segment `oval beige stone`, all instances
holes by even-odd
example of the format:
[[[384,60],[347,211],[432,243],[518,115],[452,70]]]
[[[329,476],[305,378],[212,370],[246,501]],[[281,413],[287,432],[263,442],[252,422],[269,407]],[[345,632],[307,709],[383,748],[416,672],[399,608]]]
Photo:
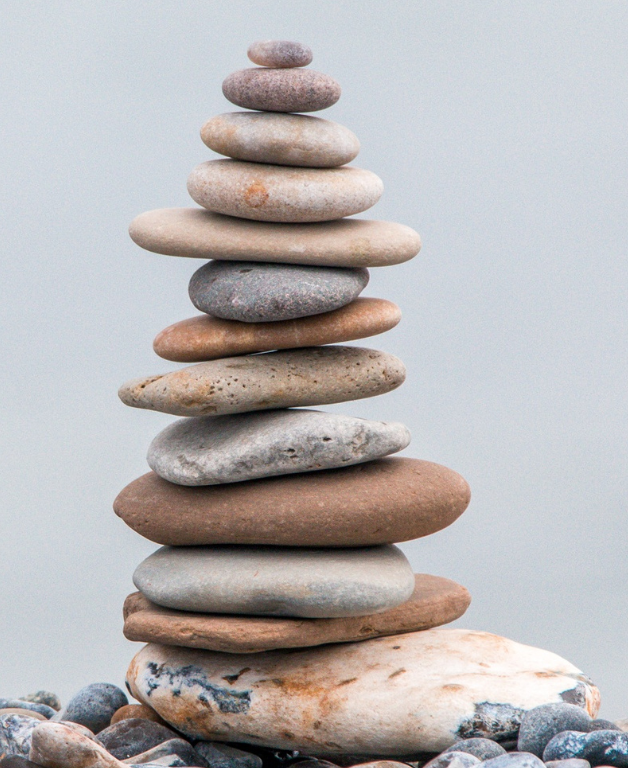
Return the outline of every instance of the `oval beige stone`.
[[[223,94],[231,103],[246,109],[276,112],[310,112],[328,108],[337,102],[341,94],[341,88],[338,82],[330,76],[312,69],[288,68],[250,68],[234,72],[223,81],[222,88]]]
[[[327,346],[274,352],[258,355],[227,358],[196,364],[171,373],[131,380],[119,388],[119,397],[126,405],[183,416],[223,415],[263,410],[336,403],[384,394],[400,386],[405,379],[405,366],[394,356],[380,351],[357,347]]]
[[[245,323],[201,315],[178,322],[162,330],[154,340],[153,349],[162,358],[177,362],[192,363],[257,352],[331,344],[364,338],[382,333],[396,326],[401,318],[401,312],[398,306],[386,300],[373,298],[358,298],[349,305],[327,313],[295,320],[260,323]]]
[[[344,468],[196,488],[172,484],[151,472],[135,480],[122,490],[114,502],[114,511],[131,528],[145,538],[163,545],[256,544],[268,545],[340,547],[365,546],[405,541],[429,535],[450,525],[464,512],[470,502],[470,489],[464,478],[452,470],[435,463],[396,456]]]
[[[344,219],[330,222],[305,224],[281,224],[244,220],[212,213],[203,209],[191,208],[172,208],[149,211],[139,215],[130,225],[130,237],[141,247],[160,254],[195,258],[304,264],[346,267],[365,267],[388,266],[405,262],[417,255],[421,246],[420,236],[408,226],[392,222],[360,219]]]
[[[577,667],[553,653],[528,646],[489,633],[459,629],[429,629],[424,631],[343,644],[334,644],[301,650],[274,651],[256,654],[227,654],[149,644],[134,657],[126,677],[133,695],[153,708],[169,723],[193,739],[243,741],[258,745],[315,754],[415,755],[421,752],[439,752],[468,735],[506,739],[515,738],[523,713],[541,704],[576,700],[594,717],[600,704],[598,689]]]
[[[247,51],[247,55],[252,62],[260,66],[279,68],[300,67],[309,65],[314,57],[310,47],[296,41],[280,40],[266,40],[264,41],[256,41],[250,45]]]
[[[327,168],[295,168],[234,160],[220,159],[205,162],[195,167],[188,178],[187,189],[194,201],[210,211],[235,217],[267,222],[298,223],[320,222],[338,219],[365,211],[376,203],[383,193],[383,182],[373,172],[353,167]]]
[[[349,129],[337,123],[312,116],[276,113],[234,112],[216,116],[207,121],[201,129],[201,138],[208,147],[217,153],[239,160],[283,165],[328,168],[340,166],[350,162],[357,156],[360,148],[359,140]]]
[[[369,616],[337,619],[311,619],[251,617],[190,613],[159,607],[138,592],[128,595],[124,605],[124,635],[131,641],[149,642],[230,653],[253,653],[284,648],[311,647],[323,644],[364,640],[374,637],[406,633],[430,628],[451,622],[463,615],[470,602],[470,595],[465,588],[448,579],[424,574],[416,574],[413,596],[401,605],[387,611]]]

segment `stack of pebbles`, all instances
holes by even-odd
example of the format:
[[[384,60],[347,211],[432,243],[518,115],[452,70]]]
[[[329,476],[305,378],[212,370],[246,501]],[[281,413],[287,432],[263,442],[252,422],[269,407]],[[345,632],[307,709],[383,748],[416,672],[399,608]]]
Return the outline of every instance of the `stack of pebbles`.
[[[339,124],[296,113],[320,110],[337,102],[341,88],[332,78],[307,68],[312,52],[298,43],[270,42],[251,45],[249,56],[258,67],[234,73],[222,85],[226,98],[247,110],[214,117],[201,130],[208,147],[229,158],[204,162],[191,172],[187,188],[201,208],[149,211],[130,225],[135,243],[159,254],[211,259],[192,276],[189,295],[203,315],[175,324],[158,334],[154,350],[168,360],[195,364],[167,374],[130,381],[119,390],[125,404],[182,416],[153,439],[147,456],[152,471],[124,488],[114,504],[117,514],[138,533],[164,546],[138,566],[133,580],[139,590],[125,601],[125,637],[150,643],[133,659],[126,678],[132,694],[189,739],[238,742],[317,755],[403,755],[441,751],[462,738],[481,736],[511,742],[527,709],[565,699],[595,714],[598,691],[576,667],[552,654],[482,632],[433,628],[460,617],[470,601],[466,589],[444,578],[415,574],[395,543],[431,534],[453,522],[469,504],[469,487],[457,473],[430,462],[389,456],[407,447],[411,436],[402,424],[377,422],[307,408],[385,394],[404,383],[404,364],[389,354],[357,346],[328,346],[385,332],[399,321],[399,308],[385,300],[358,298],[368,279],[366,268],[402,263],[418,254],[421,240],[412,229],[396,223],[350,218],[376,204],[383,186],[375,174],[348,165],[360,148],[355,136]]]

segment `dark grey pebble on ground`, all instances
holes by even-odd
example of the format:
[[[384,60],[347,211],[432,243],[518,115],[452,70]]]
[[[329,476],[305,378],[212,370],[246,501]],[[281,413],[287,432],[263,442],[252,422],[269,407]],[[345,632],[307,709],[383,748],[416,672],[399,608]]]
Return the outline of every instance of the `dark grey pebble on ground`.
[[[65,720],[80,724],[90,729],[93,733],[97,734],[109,726],[113,714],[124,705],[128,704],[128,699],[122,690],[113,684],[105,683],[94,683],[83,688],[70,700],[64,709],[55,716],[55,720]]]
[[[195,749],[211,766],[211,768],[262,768],[263,763],[262,758],[257,755],[222,743],[201,741],[195,744]]]
[[[175,739],[180,739],[179,734],[167,727],[148,719],[142,718],[128,718],[118,722],[101,731],[98,736],[99,740],[110,753],[119,760],[125,760],[145,752],[165,742]]]
[[[132,755],[134,763],[146,765],[154,762],[163,765],[171,765],[175,762],[179,765],[184,766],[193,766],[197,768],[209,768],[210,764],[196,751],[189,742],[181,738],[175,738],[164,742],[142,753]],[[176,758],[179,760],[174,761],[166,760],[169,757]]]
[[[19,699],[0,698],[0,709],[11,708],[17,708],[35,712],[49,719],[57,714],[55,710],[49,706],[42,704]]]
[[[614,730],[597,730],[587,733],[568,731],[557,734],[548,744],[544,752],[543,758],[545,762],[573,758],[580,758],[586,760],[593,766],[603,765],[624,768],[628,768],[628,733]]]
[[[531,753],[542,758],[546,746],[555,735],[561,732],[569,730],[576,731],[588,731],[592,720],[585,710],[575,705],[566,703],[552,703],[538,706],[526,712],[522,718],[517,745],[518,751]]]
[[[465,752],[474,756],[483,761],[506,754],[506,750],[498,743],[490,739],[482,738],[469,738],[457,742],[453,745],[445,750],[443,754],[454,751]]]

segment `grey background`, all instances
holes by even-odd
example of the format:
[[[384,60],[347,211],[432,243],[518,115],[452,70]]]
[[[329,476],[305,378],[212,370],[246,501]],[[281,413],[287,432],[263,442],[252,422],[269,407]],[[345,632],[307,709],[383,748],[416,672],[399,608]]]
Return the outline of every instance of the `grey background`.
[[[385,397],[335,407],[349,414],[407,422],[415,438],[407,454],[441,462],[465,475],[473,490],[473,502],[464,517],[443,533],[403,546],[416,569],[449,576],[468,586],[475,600],[460,625],[495,632],[560,653],[591,675],[601,688],[605,717],[627,716],[626,474],[627,470],[626,251],[626,93],[628,6],[625,2],[345,2],[311,1],[41,2],[5,0],[0,9],[2,301],[1,583],[0,695],[18,695],[43,686],[67,697],[84,684],[102,679],[120,683],[135,649],[121,634],[121,608],[135,565],[155,547],[130,531],[111,512],[112,499],[125,484],[146,470],[145,448],[171,417],[124,408],[115,393],[125,379],[175,368],[152,353],[151,340],[166,325],[195,313],[186,296],[187,281],[199,262],[153,255],[134,247],[125,230],[134,215],[154,207],[191,205],[184,185],[190,168],[211,156],[197,135],[206,118],[233,108],[221,97],[221,81],[230,71],[247,66],[246,47],[254,39],[274,37],[302,39],[315,49],[314,67],[334,75],[343,85],[343,98],[323,115],[351,127],[363,142],[357,163],[381,175],[386,195],[367,216],[404,221],[424,236],[421,256],[402,267],[374,270],[367,293],[399,302],[405,317],[398,329],[365,343],[399,354],[410,372],[403,388]]]

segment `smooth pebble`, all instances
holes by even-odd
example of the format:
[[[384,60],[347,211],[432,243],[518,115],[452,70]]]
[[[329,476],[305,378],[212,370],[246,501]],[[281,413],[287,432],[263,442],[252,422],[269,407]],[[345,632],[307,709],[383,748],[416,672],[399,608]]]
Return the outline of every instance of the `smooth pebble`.
[[[298,68],[249,68],[231,73],[223,82],[222,91],[225,98],[235,105],[247,109],[275,112],[312,112],[328,108],[337,102],[341,94],[341,88],[338,82],[330,76],[315,70]]]
[[[517,748],[522,752],[529,752],[541,758],[548,742],[558,733],[569,730],[582,731],[588,731],[592,719],[581,707],[565,702],[564,703],[546,704],[535,708],[529,711],[524,715],[519,732]]]
[[[449,750],[442,753],[425,764],[424,768],[473,768],[473,766],[480,764],[480,760],[474,755],[465,752]]]
[[[96,734],[108,727],[116,710],[129,703],[126,694],[115,685],[107,683],[94,683],[83,688],[70,700],[64,709],[55,716],[55,720],[61,720],[74,722],[84,726]]]
[[[144,752],[166,741],[177,738],[178,734],[166,726],[145,718],[132,718],[119,721],[99,733],[98,738],[105,748],[118,759],[124,760]]]
[[[277,68],[289,68],[306,66],[311,63],[313,56],[311,48],[299,42],[286,40],[265,40],[253,42],[248,48],[247,55],[251,61],[259,66]]]
[[[446,750],[445,753],[452,751],[464,752],[474,756],[481,761],[483,761],[506,754],[506,750],[499,744],[493,740],[482,738],[469,738],[457,742]]]
[[[207,761],[212,768],[262,768],[263,762],[259,756],[228,745],[217,742],[209,742],[201,741],[196,743],[195,748],[197,752]]]

